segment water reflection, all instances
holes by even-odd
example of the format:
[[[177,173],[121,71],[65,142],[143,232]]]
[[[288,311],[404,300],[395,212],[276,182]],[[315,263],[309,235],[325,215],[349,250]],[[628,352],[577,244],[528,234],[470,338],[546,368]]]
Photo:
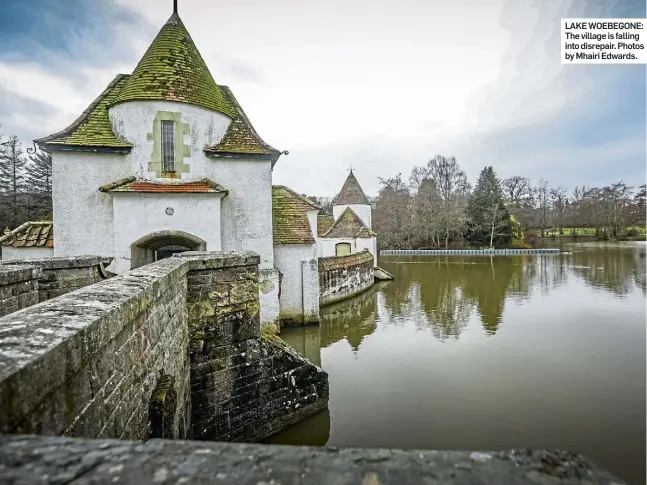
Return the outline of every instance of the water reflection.
[[[404,257],[383,259],[380,263],[397,277],[395,283],[384,291],[384,310],[395,326],[401,323],[401,319],[414,320],[418,327],[428,327],[438,340],[457,339],[475,311],[486,335],[495,335],[501,324],[507,300],[519,304],[530,299],[534,291],[544,295],[568,285],[570,278],[579,278],[592,287],[606,290],[619,297],[637,288],[646,294],[645,244],[634,244],[628,245],[569,245],[566,252],[558,255],[470,257]]]
[[[317,365],[321,365],[320,348],[324,348],[344,339],[349,344],[354,354],[358,353],[364,338],[372,333],[376,327],[377,303],[377,292],[391,285],[387,282],[375,286],[354,298],[321,308],[320,313],[320,326],[311,326],[292,329],[283,332],[282,338],[303,355]]]
[[[579,451],[631,484],[645,484],[645,298],[646,294],[645,243],[612,245],[566,244],[562,254],[533,256],[405,258],[382,259],[379,264],[397,277],[391,284],[374,288],[358,297],[323,309],[320,326],[283,330],[282,338],[330,374],[329,409],[269,439],[272,443],[434,449],[560,448]]]

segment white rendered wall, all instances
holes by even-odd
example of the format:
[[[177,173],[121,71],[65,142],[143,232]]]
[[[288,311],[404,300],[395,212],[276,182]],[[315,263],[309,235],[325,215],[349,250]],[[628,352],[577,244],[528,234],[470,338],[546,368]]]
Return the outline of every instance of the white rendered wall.
[[[205,146],[217,143],[225,134],[230,122],[228,117],[220,113],[189,104],[169,101],[131,101],[118,104],[110,108],[109,113],[115,133],[122,136],[133,145],[131,153],[132,161],[132,173],[143,178],[155,178],[155,172],[148,172],[148,165],[151,160],[154,147],[154,143],[147,134],[152,133],[155,119],[158,112],[181,113],[181,122],[190,125],[190,136],[184,136],[184,143],[191,146],[191,156],[183,159],[180,163],[189,164],[189,174],[181,174],[182,179],[194,179],[199,178],[204,169],[200,170],[199,166],[208,163],[203,151]]]
[[[207,177],[213,179],[229,191],[229,195],[222,202],[222,250],[248,250],[256,252],[261,258],[260,268],[273,268],[273,252],[271,206],[271,160],[217,159],[207,157],[203,151],[205,146],[217,143],[224,135],[230,122],[229,118],[221,114],[188,104],[165,101],[135,101],[118,104],[110,109],[110,115],[117,132],[121,133],[135,146],[132,151],[133,169],[146,178],[154,178],[155,174],[147,171],[153,149],[153,141],[148,141],[148,133],[152,132],[155,117],[158,111],[181,112],[181,122],[190,125],[190,137],[185,136],[185,144],[191,145],[191,157],[183,159],[182,163],[189,165],[189,174],[182,174],[182,179],[193,180]]]
[[[275,263],[276,267],[283,275],[281,286],[280,307],[280,317],[300,322],[303,318],[303,288],[302,261],[309,261],[313,259],[315,250],[313,245],[283,245],[274,247],[275,255]]]
[[[112,195],[98,191],[100,186],[116,181],[131,174],[131,155],[54,151],[52,155],[52,183],[53,217],[55,232],[54,256],[73,256],[86,255],[113,256],[113,228]],[[113,270],[112,264],[109,269]]]
[[[54,256],[53,248],[43,247],[18,247],[6,246],[2,248],[2,260],[7,261],[30,259],[35,259],[50,258]]]
[[[375,237],[371,238],[356,238],[356,251],[359,252],[363,251],[364,249],[368,249],[371,254],[373,255],[374,259],[374,266],[377,266],[376,238]]]
[[[356,204],[350,205],[337,205],[333,206],[333,214],[335,222],[348,207],[352,209],[367,226],[370,230],[372,227],[372,205]]]
[[[114,257],[113,265],[115,273],[122,273],[131,270],[131,246],[137,240],[152,233],[162,231],[182,231],[206,241],[206,251],[222,251],[220,231],[220,205],[221,199],[218,194],[178,194],[114,193]],[[174,212],[171,216],[165,212],[170,207]]]
[[[335,246],[339,243],[350,243],[351,247],[351,253],[357,252],[356,238],[321,238],[322,257],[336,256],[336,250]]]
[[[302,296],[303,318],[304,323],[315,323],[319,321],[319,298],[320,300],[319,284],[318,261],[315,259],[301,261],[302,271]]]
[[[274,268],[259,269],[259,292],[260,314],[260,320],[262,325],[277,324],[279,323],[280,308],[279,297],[278,298],[280,287],[278,271]]]
[[[318,234],[317,229],[317,218],[318,210],[308,210],[307,213],[308,220],[310,225],[312,235],[316,240]]]
[[[200,167],[205,171],[200,173],[200,177],[208,177],[213,179],[229,190],[229,194],[223,201],[221,210],[223,250],[247,250],[255,252],[261,256],[260,269],[274,267],[274,256],[272,218],[272,200],[271,196],[272,178],[271,162],[260,160],[220,159],[210,158],[205,165]]]

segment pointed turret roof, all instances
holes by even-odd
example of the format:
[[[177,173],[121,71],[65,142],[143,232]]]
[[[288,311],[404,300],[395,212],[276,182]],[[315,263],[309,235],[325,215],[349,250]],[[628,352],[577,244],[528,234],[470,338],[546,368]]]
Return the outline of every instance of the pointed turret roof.
[[[352,168],[340,192],[333,200],[333,205],[351,205],[353,204],[370,205],[370,204],[359,183],[353,173]]]
[[[114,104],[136,100],[162,100],[183,102],[219,112],[233,118],[232,111],[206,65],[185,26],[175,10],[169,19],[160,31],[125,84]]]
[[[377,235],[377,234],[367,227],[365,223],[361,219],[350,207],[347,207],[337,220],[334,223],[321,237],[328,238],[371,238]]]

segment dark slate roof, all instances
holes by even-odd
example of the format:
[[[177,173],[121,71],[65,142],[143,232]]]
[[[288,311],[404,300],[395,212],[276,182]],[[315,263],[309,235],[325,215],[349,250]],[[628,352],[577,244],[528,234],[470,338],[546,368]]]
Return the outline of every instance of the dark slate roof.
[[[217,144],[205,147],[205,153],[210,154],[224,156],[228,155],[245,154],[278,156],[281,152],[264,142],[255,130],[245,113],[228,86],[220,86],[225,99],[229,105],[233,114],[233,118],[224,136]]]
[[[211,179],[205,178],[197,180],[192,180],[172,179],[163,181],[155,180],[136,179],[133,175],[115,182],[100,187],[99,190],[103,192],[128,192],[151,193],[222,193],[226,195],[229,192],[223,187]]]
[[[232,117],[231,108],[224,98],[186,28],[178,15],[174,13],[160,31],[142,58],[118,96],[115,103],[136,100],[162,100],[182,102],[213,110]]]
[[[16,228],[12,231],[8,231],[0,237],[0,245],[4,246],[23,247],[44,247],[53,248],[53,221],[30,221],[24,223]]]
[[[130,76],[121,74],[116,76],[110,84],[70,126],[59,132],[43,138],[35,140],[35,143],[47,145],[52,148],[69,146],[70,149],[82,147],[107,148],[129,150],[133,145],[115,135],[109,118],[108,107],[117,97]]]
[[[284,186],[272,186],[272,213],[274,245],[303,244],[314,244],[315,242],[307,215],[307,211],[314,210],[320,210],[320,207],[305,197]]]
[[[370,238],[376,236],[376,234],[366,226],[359,216],[348,206],[331,227],[322,237],[329,238]]]
[[[322,215],[317,215],[317,226],[318,236],[320,237],[324,234],[331,228],[334,223],[334,217],[326,214]]]
[[[370,205],[370,203],[363,191],[359,183],[351,170],[340,192],[333,200],[333,205],[346,205],[357,204]]]

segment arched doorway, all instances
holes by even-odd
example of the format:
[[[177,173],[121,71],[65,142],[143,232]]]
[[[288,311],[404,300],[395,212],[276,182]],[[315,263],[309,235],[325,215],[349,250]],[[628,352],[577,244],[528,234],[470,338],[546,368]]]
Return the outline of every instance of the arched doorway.
[[[206,242],[199,238],[190,234],[180,231],[160,231],[145,236],[134,242],[131,246],[131,269],[133,269],[171,256],[176,253],[187,251],[202,251],[206,250]]]

